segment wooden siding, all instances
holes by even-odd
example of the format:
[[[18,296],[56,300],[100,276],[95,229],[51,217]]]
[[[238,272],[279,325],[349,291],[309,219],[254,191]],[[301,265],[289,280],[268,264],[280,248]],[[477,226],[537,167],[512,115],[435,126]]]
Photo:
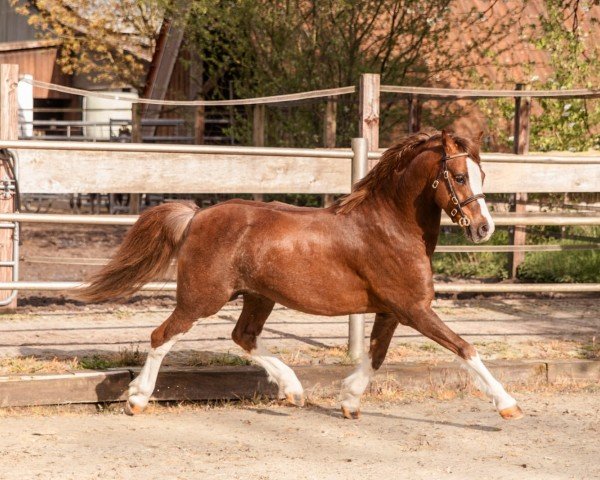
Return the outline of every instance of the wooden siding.
[[[71,85],[71,77],[64,75],[56,64],[57,51],[57,47],[43,47],[39,48],[17,49],[9,51],[0,51],[0,64],[19,64],[19,75],[28,74],[32,75],[34,79],[69,86]],[[73,96],[64,93],[47,91],[47,89],[35,88],[33,94],[36,99],[60,98],[69,99]]]

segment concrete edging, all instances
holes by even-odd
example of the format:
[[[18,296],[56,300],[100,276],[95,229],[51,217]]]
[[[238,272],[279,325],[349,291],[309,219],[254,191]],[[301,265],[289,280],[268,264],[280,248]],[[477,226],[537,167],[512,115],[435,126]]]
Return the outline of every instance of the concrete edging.
[[[49,375],[5,376],[0,378],[0,407],[11,407],[68,404],[117,402],[125,400],[128,383],[139,373],[139,368],[76,372],[71,374]],[[275,386],[269,383],[265,371],[255,366],[210,366],[212,367],[165,368],[161,369],[153,399],[160,401],[189,401],[245,399],[263,396],[274,398],[278,392]],[[490,361],[486,362],[493,374],[505,384],[521,383],[551,384],[564,381],[600,381],[600,360],[560,360],[546,361],[527,360],[523,361]],[[456,362],[449,363],[427,364],[419,363],[391,364],[383,367],[376,376],[376,380],[392,380],[408,389],[459,388],[469,384],[469,374]],[[351,372],[353,366],[331,365],[299,366],[293,368],[309,395],[313,392],[328,395],[338,393],[341,380]]]

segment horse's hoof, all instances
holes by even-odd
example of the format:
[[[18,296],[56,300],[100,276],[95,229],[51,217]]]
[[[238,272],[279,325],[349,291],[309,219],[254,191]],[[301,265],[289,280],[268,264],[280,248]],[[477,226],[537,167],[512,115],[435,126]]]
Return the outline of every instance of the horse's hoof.
[[[127,401],[125,407],[124,406],[124,411],[126,415],[132,416],[140,414],[144,411],[145,407],[131,403],[132,402]]]
[[[289,404],[299,407],[303,407],[305,403],[305,398],[303,393],[289,393],[287,394],[286,395],[286,399]]]
[[[360,410],[352,411],[351,411],[346,407],[342,406],[341,408],[343,417],[347,419],[356,420],[360,418]]]
[[[508,420],[513,420],[520,419],[524,417],[524,415],[522,411],[518,405],[514,405],[514,406],[501,410],[499,412],[503,419]]]

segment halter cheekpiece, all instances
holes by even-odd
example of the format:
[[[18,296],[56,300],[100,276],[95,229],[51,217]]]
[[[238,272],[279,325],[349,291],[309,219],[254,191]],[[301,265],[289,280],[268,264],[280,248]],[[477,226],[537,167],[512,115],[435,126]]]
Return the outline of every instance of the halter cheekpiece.
[[[469,154],[465,152],[459,153],[452,155],[448,155],[444,152],[442,159],[442,166],[437,176],[432,185],[433,190],[438,188],[440,176],[444,178],[447,187],[451,197],[451,201],[456,207],[449,213],[453,223],[457,223],[462,227],[466,227],[470,225],[471,221],[465,214],[461,208],[479,199],[486,198],[483,193],[472,195],[460,203],[453,187],[447,167],[447,161],[457,157],[468,156]],[[460,215],[458,219],[455,216]]]

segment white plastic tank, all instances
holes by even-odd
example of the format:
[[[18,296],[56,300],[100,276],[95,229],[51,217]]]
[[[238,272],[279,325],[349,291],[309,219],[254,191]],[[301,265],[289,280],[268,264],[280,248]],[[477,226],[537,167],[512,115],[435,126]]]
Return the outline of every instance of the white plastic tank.
[[[139,95],[135,92],[109,91],[103,91],[101,92],[120,97],[118,99],[110,99],[91,96],[83,98],[83,118],[84,122],[93,122],[97,124],[83,127],[84,136],[97,141],[109,141],[112,137],[117,137],[121,126],[125,123],[131,125],[132,115],[132,102],[123,99],[137,99]],[[110,124],[112,119],[112,127]]]
[[[19,80],[17,88],[17,96],[19,112],[19,136],[27,138],[33,136],[33,87],[32,83],[33,79],[33,75],[23,75],[21,79]]]

